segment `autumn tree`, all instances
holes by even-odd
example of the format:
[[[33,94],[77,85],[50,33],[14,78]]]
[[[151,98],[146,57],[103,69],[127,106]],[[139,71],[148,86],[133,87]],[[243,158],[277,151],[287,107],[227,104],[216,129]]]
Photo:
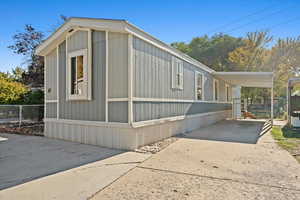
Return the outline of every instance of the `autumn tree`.
[[[272,68],[275,73],[274,84],[275,82],[275,92],[280,96],[284,96],[286,93],[286,86],[288,79],[293,77],[300,76],[300,37],[296,38],[293,38],[279,39],[272,49],[271,52],[268,62],[269,67]]]
[[[267,45],[271,42],[273,38],[269,35],[267,31],[255,31],[257,32],[253,32],[247,33],[246,39],[245,37],[244,41],[244,45],[235,49],[235,50],[229,53],[229,59],[230,63],[236,67],[234,68],[240,71],[266,71],[266,69],[265,62],[269,52],[266,48]],[[271,71],[270,69],[267,70]]]
[[[0,104],[14,104],[19,103],[23,100],[24,96],[28,93],[28,89],[21,83],[15,81],[11,78],[9,76],[7,73],[1,73],[0,71]]]

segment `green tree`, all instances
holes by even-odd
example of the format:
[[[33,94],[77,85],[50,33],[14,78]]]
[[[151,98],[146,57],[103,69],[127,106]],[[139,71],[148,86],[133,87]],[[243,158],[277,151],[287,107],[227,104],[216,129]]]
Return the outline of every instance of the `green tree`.
[[[182,42],[177,42],[170,44],[174,47],[186,54],[208,66],[217,71],[230,71],[234,70],[231,64],[228,59],[228,54],[237,48],[243,45],[243,41],[242,38],[236,38],[228,35],[222,34],[217,34],[211,37],[206,36],[198,37],[193,38],[191,42],[187,44]]]
[[[171,46],[177,49],[186,54],[189,54],[191,50],[191,49],[188,44],[187,44],[183,42],[175,42],[171,44]]]
[[[23,77],[25,73],[25,70],[20,67],[17,67],[13,69],[12,70],[10,77],[15,81],[19,82],[23,82]]]

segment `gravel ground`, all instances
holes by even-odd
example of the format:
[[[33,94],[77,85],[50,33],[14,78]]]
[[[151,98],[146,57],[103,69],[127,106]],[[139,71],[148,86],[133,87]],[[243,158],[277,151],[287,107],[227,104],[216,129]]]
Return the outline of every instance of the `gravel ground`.
[[[260,135],[258,130],[262,127],[261,123],[230,122],[227,121],[216,124],[212,126],[195,131],[183,138],[179,138],[178,140],[161,151],[155,154],[150,158],[106,188],[95,195],[93,199],[144,199],[217,199],[221,200],[226,199],[300,199],[300,166],[294,158],[286,151],[280,148],[275,142],[269,133]]]
[[[145,154],[149,153],[154,154],[159,152],[171,144],[178,140],[178,138],[176,137],[172,137],[165,139],[152,144],[146,145],[135,150],[135,152],[142,153],[147,153]]]

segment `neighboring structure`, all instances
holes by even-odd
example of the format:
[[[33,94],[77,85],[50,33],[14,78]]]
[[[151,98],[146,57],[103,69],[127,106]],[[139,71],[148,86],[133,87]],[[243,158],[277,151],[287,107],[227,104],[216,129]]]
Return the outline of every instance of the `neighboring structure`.
[[[300,87],[300,78],[292,78],[288,80],[287,98],[288,122],[290,124],[294,127],[296,128],[300,128],[300,94],[299,90],[297,91],[293,91],[293,90],[298,84]]]
[[[213,70],[146,33],[124,20],[116,20],[81,18],[71,18],[42,44],[37,48],[37,54],[45,57],[45,106],[45,135],[49,137],[58,138],[108,147],[123,149],[131,149],[166,138],[179,133],[188,132],[231,116],[232,112],[232,83],[222,74],[218,74]],[[270,80],[272,73],[264,73],[257,83]],[[256,74],[254,76],[259,78],[260,76]]]

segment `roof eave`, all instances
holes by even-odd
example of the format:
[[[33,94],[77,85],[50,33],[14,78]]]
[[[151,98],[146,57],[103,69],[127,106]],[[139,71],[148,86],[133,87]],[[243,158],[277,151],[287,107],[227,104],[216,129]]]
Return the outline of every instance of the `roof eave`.
[[[96,30],[105,30],[115,32],[120,32],[132,34],[140,37],[144,40],[157,44],[156,46],[160,46],[161,48],[166,50],[172,54],[192,64],[205,71],[210,73],[214,73],[215,71],[198,61],[185,54],[156,38],[139,28],[125,20],[98,19],[92,18],[87,18],[74,17],[70,18],[52,34],[37,48],[35,52],[37,55],[44,56],[48,54],[52,50],[57,47],[58,44],[62,42],[65,38],[67,34],[71,29],[82,28],[90,28]],[[100,20],[103,23],[99,23]]]
[[[94,19],[90,18],[83,18],[73,17],[68,20],[62,25],[52,34],[41,44],[37,47],[36,52],[35,50],[36,55],[44,56],[46,55],[61,42],[64,40],[67,34],[71,29],[82,28],[89,28],[97,30],[105,30],[119,32],[125,32],[125,28],[126,22],[125,20],[110,20],[98,19],[96,20],[101,20],[104,22],[100,24]]]

